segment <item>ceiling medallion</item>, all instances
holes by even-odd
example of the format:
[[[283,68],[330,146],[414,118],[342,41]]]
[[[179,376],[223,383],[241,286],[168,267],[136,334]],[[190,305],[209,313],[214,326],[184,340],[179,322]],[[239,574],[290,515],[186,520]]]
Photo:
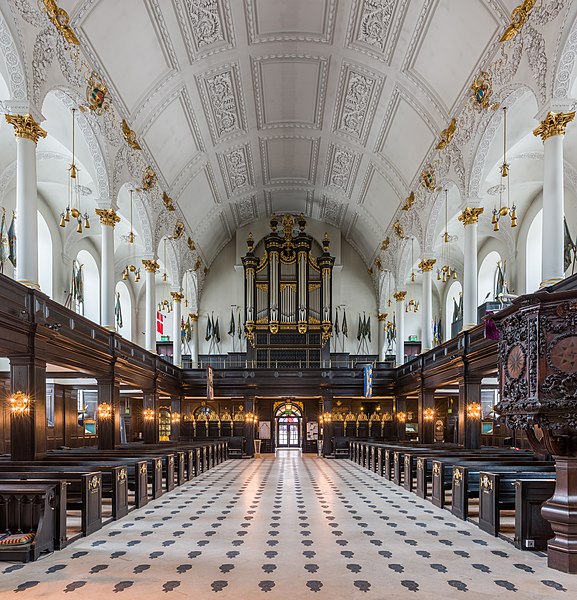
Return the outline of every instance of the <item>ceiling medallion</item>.
[[[479,111],[488,109],[495,111],[499,106],[498,102],[491,103],[491,97],[493,92],[491,78],[488,72],[482,71],[474,81],[470,88],[472,92],[470,99],[474,108]]]
[[[98,74],[92,71],[90,75],[86,75],[87,82],[86,93],[87,104],[83,105],[79,107],[82,112],[85,112],[89,110],[94,112],[100,116],[110,107],[110,101],[107,97],[108,89],[106,85]]]
[[[68,42],[76,45],[80,45],[80,42],[69,25],[70,18],[67,12],[63,9],[58,7],[55,0],[43,0],[49,19],[65,39]]]
[[[155,187],[157,180],[156,174],[152,168],[149,165],[145,170],[143,174],[142,184],[142,188],[147,191]]]
[[[430,164],[429,166],[422,171],[421,176],[421,185],[426,189],[431,192],[437,191],[436,178],[433,168]]]
[[[123,118],[121,125],[122,130],[125,140],[130,147],[135,150],[142,150],[137,140],[136,135],[134,131],[130,129],[127,122]]]
[[[404,239],[404,237],[405,237],[403,228],[399,221],[396,221],[393,226],[393,228],[395,232],[400,239]]]
[[[501,42],[513,40],[517,35],[525,23],[531,11],[534,7],[536,3],[536,0],[524,0],[522,4],[516,7],[511,14],[511,24],[506,28],[499,41]]]
[[[440,137],[441,138],[435,149],[441,150],[447,147],[450,143],[455,133],[456,129],[456,119],[452,118],[449,125],[445,130],[441,131]]]
[[[415,195],[412,191],[409,196],[405,199],[404,205],[402,206],[402,210],[405,211],[409,211],[412,207],[414,203],[415,199]]]
[[[163,202],[166,209],[171,212],[176,210],[173,204],[173,202],[172,198],[170,198],[166,192],[163,192]]]

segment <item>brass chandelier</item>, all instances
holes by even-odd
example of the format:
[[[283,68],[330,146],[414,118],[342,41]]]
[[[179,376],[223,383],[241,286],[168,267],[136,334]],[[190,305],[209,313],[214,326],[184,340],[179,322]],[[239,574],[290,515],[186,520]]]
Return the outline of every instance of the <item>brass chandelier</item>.
[[[516,208],[515,203],[510,207],[510,179],[509,175],[510,165],[507,161],[506,157],[507,141],[507,107],[503,107],[503,162],[500,168],[501,176],[501,184],[499,187],[499,208],[494,208],[492,212],[492,223],[494,231],[499,231],[499,222],[501,218],[509,216],[511,220],[511,227],[517,227],[517,221]],[[506,189],[507,204],[503,206],[503,193]]]
[[[454,238],[448,234],[448,189],[445,189],[445,230],[442,236],[441,266],[437,270],[437,280],[445,283],[451,279],[456,280],[457,278],[457,272],[455,268],[451,266],[451,243]]]
[[[76,233],[82,233],[83,229],[89,229],[90,225],[89,216],[87,212],[82,213],[80,200],[81,192],[78,175],[79,170],[75,162],[75,115],[76,109],[72,107],[72,161],[68,170],[69,171],[67,191],[67,204],[65,210],[61,213],[59,225],[63,228],[71,221],[71,217],[77,221]]]

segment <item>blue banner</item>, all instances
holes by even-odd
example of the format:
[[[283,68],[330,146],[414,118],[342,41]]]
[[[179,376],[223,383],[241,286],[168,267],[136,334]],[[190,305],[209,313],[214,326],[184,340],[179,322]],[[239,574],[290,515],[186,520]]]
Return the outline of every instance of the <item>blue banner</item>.
[[[372,365],[368,365],[363,367],[364,375],[364,381],[363,392],[365,398],[372,398],[372,393],[373,375],[372,373],[373,369]]]

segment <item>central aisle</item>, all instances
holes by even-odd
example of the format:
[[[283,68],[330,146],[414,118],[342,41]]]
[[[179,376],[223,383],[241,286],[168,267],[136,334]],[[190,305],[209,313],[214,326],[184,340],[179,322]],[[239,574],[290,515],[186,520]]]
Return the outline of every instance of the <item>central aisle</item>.
[[[341,599],[363,598],[388,599],[413,597],[424,598],[569,598],[577,591],[577,578],[549,570],[543,557],[519,551],[507,543],[484,534],[475,526],[453,518],[449,512],[441,510],[348,461],[323,460],[311,455],[302,457],[298,451],[283,451],[275,458],[228,461],[139,511],[60,552],[29,565],[0,566],[0,597],[37,598],[80,598],[84,600],[115,598],[157,599],[162,597],[251,599],[256,597],[300,599],[306,597]]]

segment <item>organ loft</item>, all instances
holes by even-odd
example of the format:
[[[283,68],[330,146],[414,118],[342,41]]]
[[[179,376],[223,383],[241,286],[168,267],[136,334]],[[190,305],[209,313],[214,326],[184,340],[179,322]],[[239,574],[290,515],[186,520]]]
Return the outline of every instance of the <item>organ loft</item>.
[[[577,0],[0,0],[0,598],[243,599],[507,598],[543,600],[577,596]]]

